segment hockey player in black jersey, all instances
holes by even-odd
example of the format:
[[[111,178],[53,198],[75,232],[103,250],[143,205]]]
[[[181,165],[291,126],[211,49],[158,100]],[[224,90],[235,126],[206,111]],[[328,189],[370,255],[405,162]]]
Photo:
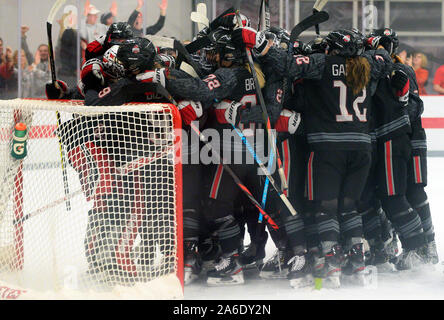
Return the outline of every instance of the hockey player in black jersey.
[[[260,118],[261,111],[257,104],[256,90],[252,76],[245,64],[243,52],[233,46],[230,40],[230,31],[221,30],[215,39],[216,43],[214,52],[208,52],[218,65],[217,71],[203,78],[174,79],[174,73],[170,72],[170,77],[167,83],[167,88],[173,95],[187,99],[201,102],[205,110],[209,110],[206,127],[216,129],[221,139],[219,153],[226,159],[231,159],[230,167],[258,198],[261,187],[261,176],[258,175],[257,168],[241,140],[233,130],[233,125],[242,129],[259,155],[263,154],[264,141],[254,143],[251,139],[256,136],[258,130],[247,119],[253,114],[257,114],[256,118]],[[205,210],[205,215],[211,218],[212,223],[218,232],[219,240],[223,253],[220,263],[216,265],[214,270],[209,270],[207,282],[210,285],[226,285],[244,283],[242,268],[238,261],[240,240],[239,225],[233,215],[234,211],[233,204],[240,192],[229,175],[223,170],[223,166],[217,163],[213,163],[208,166],[207,182],[208,204]],[[185,117],[188,111],[194,116],[193,108],[180,110]],[[230,135],[229,139],[224,139],[224,133]]]
[[[384,51],[363,54],[364,49],[363,36],[353,31],[340,30],[330,33],[325,39],[328,46],[328,54],[315,54],[308,56],[290,56],[272,46],[260,61],[274,65],[275,71],[292,80],[304,78],[305,107],[303,116],[310,152],[308,160],[307,183],[309,200],[318,202],[316,217],[322,249],[322,253],[315,264],[315,275],[329,279],[330,284],[336,287],[340,285],[339,277],[344,262],[342,256],[347,255],[346,264],[343,268],[345,273],[358,277],[364,266],[362,243],[362,221],[356,210],[356,201],[360,198],[370,164],[370,141],[367,111],[369,107],[369,89],[372,82],[380,79],[391,66],[390,56]],[[238,32],[240,39],[246,46],[260,48],[255,32],[245,28]],[[341,240],[339,230],[341,226]]]
[[[305,262],[306,242],[304,235],[305,231],[304,214],[304,190],[305,170],[304,143],[305,137],[301,134],[300,115],[296,110],[300,111],[297,99],[298,95],[294,90],[294,83],[274,72],[272,65],[263,64],[263,68],[267,81],[264,90],[264,97],[267,110],[274,128],[278,133],[277,146],[282,159],[288,186],[286,193],[293,205],[297,208],[298,214],[293,217],[278,198],[275,190],[269,189],[266,205],[267,212],[271,213],[282,227],[278,230],[267,228],[277,249],[275,254],[262,268],[260,274],[261,278],[283,278],[288,277],[291,286],[298,288],[312,284],[311,272],[309,272],[309,263]],[[282,48],[284,50],[288,50],[290,46],[290,36],[285,30],[278,28],[271,28],[265,31],[270,45]]]
[[[438,259],[434,237],[434,230],[427,195],[424,189],[427,183],[427,159],[426,152],[427,148],[425,132],[421,124],[421,116],[423,109],[423,105],[418,93],[418,87],[415,74],[412,68],[404,65],[396,55],[399,42],[396,32],[388,27],[374,31],[370,36],[371,41],[376,42],[387,50],[395,62],[394,69],[403,71],[409,79],[410,88],[405,102],[406,106],[403,117],[409,122],[409,129],[403,136],[402,141],[396,141],[402,138],[385,139],[384,148],[381,148],[379,164],[381,168],[382,176],[379,180],[380,190],[383,195],[383,207],[400,236],[403,252],[398,261],[396,267],[401,270],[415,268],[426,262],[438,263]],[[394,129],[395,125],[390,122],[383,127],[384,131],[380,135],[387,132],[389,128]],[[401,128],[400,124],[395,126]]]
[[[370,207],[363,219],[369,224],[375,224],[386,212],[395,229],[400,235],[404,251],[410,251],[409,265],[413,263],[414,250],[424,245],[424,236],[419,216],[410,206],[405,196],[406,189],[407,165],[409,158],[410,149],[409,134],[411,130],[407,107],[409,98],[409,83],[407,74],[401,70],[396,70],[398,78],[388,76],[380,80],[373,96],[373,123],[376,140],[375,171],[378,198],[382,201],[383,212],[376,207]],[[379,224],[379,233],[375,225],[372,231],[367,234],[374,262],[384,262],[386,247],[383,242],[382,228]],[[370,46],[380,46],[385,43],[384,39],[371,36],[368,40]],[[406,87],[400,91],[394,92],[392,86],[397,80],[406,83]],[[393,31],[385,28],[386,36],[393,36]],[[378,203],[376,199],[372,199],[373,204]],[[406,259],[403,264],[408,264]],[[393,51],[395,48],[388,49]]]
[[[170,146],[162,145],[163,130],[152,124],[163,120],[160,113],[156,119],[149,118],[141,114],[121,112],[123,113],[91,116],[88,121],[84,121],[85,116],[79,116],[62,124],[57,131],[67,149],[67,157],[70,164],[78,173],[82,188],[88,201],[92,201],[93,205],[88,214],[88,224],[85,240],[85,250],[90,272],[95,276],[100,273],[104,281],[112,283],[122,275],[129,276],[136,276],[136,264],[141,265],[148,272],[163,272],[155,269],[156,248],[144,244],[157,243],[162,253],[169,252],[171,245],[168,240],[156,238],[156,233],[150,228],[170,228],[173,222],[155,218],[150,212],[157,209],[154,193],[148,191],[153,189],[152,181],[162,181],[169,178],[159,170],[147,173],[144,166],[139,166],[126,174],[118,169],[140,160],[158,166],[167,164],[168,159],[161,156]],[[103,106],[120,105],[127,102],[146,101],[147,86],[144,82],[144,77],[137,79],[137,74],[154,68],[155,49],[148,39],[127,40],[114,51],[110,47],[111,55],[105,53],[103,62],[110,70],[114,67],[125,72],[112,81],[101,82],[103,74],[91,76],[91,83],[87,82],[85,93],[85,105],[93,106]],[[135,256],[134,247],[118,245],[125,236],[131,244],[135,239],[139,231],[141,235],[141,243]],[[129,217],[138,217],[135,221],[131,220],[137,231],[133,228],[128,228]],[[166,254],[167,261],[172,262],[175,258]],[[102,71],[100,69],[93,69],[89,74]],[[98,81],[95,86],[93,79]],[[130,259],[131,255],[137,259]]]

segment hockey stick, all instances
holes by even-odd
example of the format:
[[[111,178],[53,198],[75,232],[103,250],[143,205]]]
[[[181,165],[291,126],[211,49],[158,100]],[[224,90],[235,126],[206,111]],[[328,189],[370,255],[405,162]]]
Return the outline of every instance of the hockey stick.
[[[269,29],[271,26],[271,20],[269,4],[269,0],[264,0],[265,10],[265,29]]]
[[[257,201],[247,187],[242,183],[238,177],[226,163],[225,161],[219,154],[212,146],[207,139],[193,123],[191,123],[190,126],[193,131],[198,135],[200,140],[207,146],[209,147],[212,153],[223,166],[223,167],[230,175],[233,179],[236,184],[249,199],[252,203],[259,211],[264,217],[273,229],[277,230],[279,227],[273,220],[265,211]],[[157,93],[163,96],[176,106],[177,106],[177,103],[168,91],[161,85],[157,85]]]
[[[313,13],[316,13],[321,11],[326,4],[328,0],[316,0],[316,1],[313,7]],[[317,36],[320,36],[319,24],[316,24],[315,27],[315,29]]]
[[[297,40],[300,34],[304,31],[316,25],[326,21],[330,18],[327,12],[323,11],[319,11],[319,12],[313,14],[307,17],[298,23],[292,30],[290,36],[290,42],[293,43]]]
[[[193,53],[207,46],[212,44],[211,37],[211,32],[210,35],[205,36],[199,38],[185,46],[186,50],[190,53]],[[235,14],[235,11],[233,7],[231,7],[225,11],[215,19],[211,22],[209,23],[209,27],[210,31],[214,32],[220,25],[220,20],[226,15],[231,14]]]
[[[198,27],[198,31],[200,31],[207,27],[209,27],[209,20],[207,16],[207,8],[205,3],[198,3],[197,6],[197,11],[195,12],[191,12],[191,16],[190,17],[193,22],[197,23]]]
[[[261,6],[259,18],[259,23],[258,30],[260,30],[260,25],[262,18],[262,11],[264,4],[265,6],[265,18],[264,16],[265,24],[265,28],[266,30],[270,29],[271,25],[271,20],[269,4],[269,0],[262,0],[261,2]],[[263,208],[265,208],[267,196],[268,195],[269,181],[268,177],[266,177],[263,191],[262,200],[261,204]],[[274,153],[271,153],[267,169],[270,172],[272,168],[274,161]],[[261,224],[263,219],[262,213],[261,215],[259,212],[259,216],[258,220],[259,224]],[[258,230],[262,230],[260,225],[258,225]]]
[[[262,171],[266,176],[280,197],[289,210],[293,216],[297,214],[296,210],[294,208],[286,196],[278,186],[272,176],[268,170],[257,156],[253,148],[243,133],[237,128],[233,125],[232,126],[234,130],[238,135],[246,146],[248,150],[253,157],[256,162],[259,166]],[[271,155],[270,158],[271,160]],[[270,167],[270,162],[269,165]]]
[[[261,2],[259,15],[258,30],[262,31],[266,29],[269,29],[271,25],[270,20],[271,19],[269,5],[269,0],[262,0]],[[262,20],[264,20],[264,29],[261,29],[262,25]],[[265,7],[265,11],[264,9]]]
[[[49,58],[51,73],[52,81],[55,86],[58,87],[55,68],[55,62],[53,46],[52,37],[52,25],[55,18],[56,13],[65,2],[67,0],[57,0],[50,11],[46,24],[47,28],[48,46],[49,54]],[[69,188],[67,174],[67,170],[65,164],[65,156],[63,147],[61,141],[60,137],[58,137],[61,160],[61,164],[65,195],[69,195]],[[57,109],[56,113],[57,123],[57,127],[61,127],[61,119],[59,111]],[[68,198],[66,201],[66,207],[69,212],[71,209],[71,204]]]
[[[259,16],[257,30],[261,30],[262,19],[263,13],[264,0],[260,0],[261,2],[259,12]]]
[[[251,50],[247,48],[245,49],[252,76],[255,84],[256,94],[259,99],[259,103],[261,107],[262,111],[262,115],[264,122],[266,125],[267,132],[269,139],[271,139],[272,152],[276,153],[276,158],[278,165],[278,170],[283,187],[284,190],[288,189],[288,187],[279,153],[276,147],[276,141],[274,132],[271,127],[271,123],[265,104],[265,102],[258,79],[252,56]],[[236,14],[239,26],[242,26],[242,21],[238,10]]]

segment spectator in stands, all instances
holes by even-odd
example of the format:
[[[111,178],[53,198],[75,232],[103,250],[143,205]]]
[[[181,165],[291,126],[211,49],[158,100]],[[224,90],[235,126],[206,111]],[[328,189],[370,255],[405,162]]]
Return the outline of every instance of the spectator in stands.
[[[115,18],[117,15],[117,5],[116,1],[113,1],[109,12],[107,13],[102,14],[100,18],[100,22],[108,27],[113,23],[115,22]]]
[[[138,4],[137,8],[133,11],[128,20],[128,25],[132,26],[133,32],[135,36],[143,36],[143,29],[142,31],[143,23],[142,25],[143,20],[141,10],[143,6],[144,0],[138,0]],[[157,22],[153,25],[146,28],[145,35],[153,35],[160,31],[163,27],[165,22],[166,12],[168,5],[168,0],[162,0],[159,5],[160,11],[160,15]]]
[[[57,47],[56,52],[57,69],[57,76],[68,84],[68,86],[72,88],[77,86],[77,69],[78,61],[81,61],[82,58],[81,47],[79,52],[77,52],[77,30],[67,28],[63,33]]]
[[[94,5],[88,4],[90,5],[85,6],[86,19],[81,23],[80,28],[80,34],[81,38],[85,39],[88,43],[94,40],[99,36],[106,34],[107,26],[99,22],[98,21],[98,15],[100,12]]]
[[[444,95],[444,65],[441,65],[436,71],[434,77],[433,84],[433,88],[436,93],[440,95]]]
[[[22,26],[21,27],[21,46],[23,50],[24,50],[26,55],[27,61],[31,62],[34,60],[33,55],[29,49],[27,42],[27,38],[26,34],[29,29],[29,27],[25,25],[24,25]]]
[[[2,88],[0,91],[0,97],[3,99],[7,99],[16,98],[16,92],[14,92],[14,81],[13,76],[14,72],[13,51],[10,47],[6,47],[0,66],[0,76]]]
[[[49,72],[49,49],[47,44],[40,44],[35,54],[34,59],[34,63],[39,70],[45,71]]]
[[[0,65],[3,61],[4,57],[3,41],[1,37],[0,39]]]
[[[4,60],[4,56],[3,41],[1,37],[0,40],[0,66],[1,66]],[[5,80],[0,75],[0,98],[1,98],[3,93],[5,90]]]
[[[13,79],[15,84],[14,89],[17,90],[18,83],[17,82],[18,76],[18,72],[21,72],[21,87],[22,93],[21,97],[32,97],[33,95],[32,88],[33,90],[33,71],[32,66],[29,65],[28,62],[25,50],[23,48],[21,51],[21,65],[19,69],[18,50],[15,50],[13,55],[14,69]]]
[[[412,62],[412,66],[415,71],[416,76],[418,85],[419,93],[419,95],[423,95],[427,94],[425,87],[427,84],[428,79],[429,75],[429,71],[425,68],[427,68],[428,61],[426,56],[422,53],[415,53],[413,56]]]

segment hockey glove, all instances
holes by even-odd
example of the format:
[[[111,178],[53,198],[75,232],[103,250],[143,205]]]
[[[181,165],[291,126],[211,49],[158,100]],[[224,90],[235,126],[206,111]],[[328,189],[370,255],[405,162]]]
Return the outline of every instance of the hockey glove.
[[[83,64],[81,72],[81,80],[85,87],[85,89],[93,89],[99,91],[104,87],[105,83],[105,79],[103,69],[103,65],[101,60],[95,58],[87,61]]]
[[[166,79],[169,73],[169,69],[162,68],[160,69],[150,70],[140,73],[136,76],[136,80],[146,83],[157,83],[165,87],[166,83]]]
[[[254,53],[258,56],[262,56],[265,52],[268,45],[268,41],[267,40],[264,32],[258,32],[250,27],[241,28],[235,29],[232,33],[232,41],[238,48],[245,49],[245,48],[252,49]]]
[[[293,45],[293,54],[300,55],[306,55],[311,54],[311,47],[308,45],[299,40],[296,40]]]
[[[409,87],[410,85],[408,76],[404,71],[400,70],[396,70],[392,72],[391,79],[391,84],[393,88],[395,91],[395,96],[398,97],[399,101],[405,105],[409,104],[408,103],[409,91]]]
[[[57,79],[55,83],[51,82],[46,83],[45,88],[45,92],[48,100],[49,99],[62,99],[68,91],[68,87],[66,83],[65,82]]]
[[[215,113],[219,123],[225,124],[227,123],[231,124],[236,127],[238,127],[239,123],[248,124],[253,122],[258,123],[263,123],[262,112],[260,108],[251,107],[247,108],[240,103],[235,101],[228,100],[224,100],[214,105],[215,109]]]
[[[291,111],[287,109],[283,109],[278,119],[275,124],[275,128],[277,132],[287,132],[291,134],[295,133],[300,124],[301,119],[300,114],[294,111]]]
[[[183,121],[185,125],[190,125],[192,121],[194,121],[201,117],[203,114],[203,108],[201,103],[199,102],[191,101],[187,100],[183,100],[178,103],[178,108],[181,115]]]
[[[93,41],[88,44],[87,47],[85,51],[85,58],[87,61],[93,58],[96,58],[102,55],[106,51],[105,48],[106,48],[105,43],[105,35],[103,35],[98,37]]]
[[[380,36],[377,36],[373,37],[368,37],[365,42],[365,47],[370,50],[376,50],[378,47],[380,43],[381,38]]]

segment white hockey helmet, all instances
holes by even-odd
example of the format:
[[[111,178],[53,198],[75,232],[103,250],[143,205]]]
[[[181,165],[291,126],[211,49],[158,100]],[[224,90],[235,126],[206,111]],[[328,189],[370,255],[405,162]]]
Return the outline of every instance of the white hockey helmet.
[[[117,58],[117,54],[119,49],[119,45],[113,45],[111,48],[106,51],[102,58],[104,67],[104,72],[110,77],[116,79],[123,77],[125,74],[125,69],[124,67]]]

